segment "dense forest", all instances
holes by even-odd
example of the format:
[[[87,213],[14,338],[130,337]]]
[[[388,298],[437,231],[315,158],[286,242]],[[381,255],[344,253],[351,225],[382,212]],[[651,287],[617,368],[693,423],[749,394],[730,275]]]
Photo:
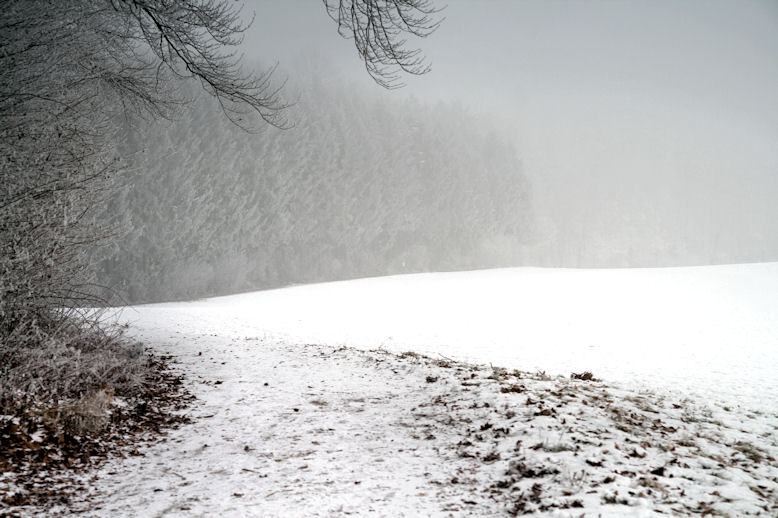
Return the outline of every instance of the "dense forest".
[[[321,81],[311,76],[300,84],[299,100],[291,111],[295,126],[288,130],[266,127],[258,133],[247,133],[228,121],[211,98],[197,97],[195,105],[172,124],[123,119],[118,145],[131,170],[130,180],[108,201],[99,219],[110,221],[120,234],[114,245],[98,250],[98,282],[128,302],[181,299],[299,283],[398,273],[514,265],[520,248],[532,235],[530,191],[515,149],[484,121],[455,104],[427,104],[411,98],[390,99],[368,92],[361,92],[338,80]]]
[[[521,163],[521,139],[512,138],[506,129],[456,103],[439,103],[359,89],[329,72],[295,70],[295,85],[287,88],[290,97],[299,99],[288,113],[295,125],[287,131],[268,126],[249,134],[225,119],[217,103],[191,90],[195,105],[172,123],[123,117],[115,142],[130,172],[96,219],[113,227],[117,238],[94,252],[98,284],[106,287],[104,297],[114,304],[183,299],[303,283],[402,273],[512,266],[583,267],[656,267],[774,260],[778,252],[772,233],[778,184],[766,173],[757,181],[729,174],[727,168],[694,175],[679,165],[647,175],[644,164],[634,171],[600,172],[582,170],[577,177],[556,177],[547,171],[527,170]]]

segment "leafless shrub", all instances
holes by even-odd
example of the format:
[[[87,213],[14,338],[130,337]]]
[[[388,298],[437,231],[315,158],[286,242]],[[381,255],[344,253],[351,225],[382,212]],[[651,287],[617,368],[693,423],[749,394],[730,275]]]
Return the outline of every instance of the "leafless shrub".
[[[83,434],[98,431],[104,427],[108,422],[111,403],[113,399],[113,390],[109,385],[86,394],[74,404],[60,406],[48,411],[46,417],[52,419],[56,422],[61,422],[64,427],[73,434]]]
[[[95,410],[107,400],[102,396],[110,394],[132,395],[142,391],[148,373],[147,358],[141,345],[123,339],[117,331],[108,330],[67,317],[54,329],[46,329],[41,341],[36,343],[26,342],[22,344],[4,342],[0,347],[0,412],[11,415],[32,412],[56,421],[65,420],[78,427],[94,427],[88,421],[101,413]]]

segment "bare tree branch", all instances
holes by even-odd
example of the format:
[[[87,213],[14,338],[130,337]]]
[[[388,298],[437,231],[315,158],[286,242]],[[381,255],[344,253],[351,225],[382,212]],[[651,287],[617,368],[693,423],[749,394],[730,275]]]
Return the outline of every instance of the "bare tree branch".
[[[435,31],[443,20],[439,16],[441,9],[435,7],[430,0],[323,0],[327,12],[332,19],[338,23],[338,29],[341,36],[353,39],[358,52],[369,74],[380,85],[388,89],[393,89],[403,86],[401,79],[402,72],[414,75],[426,74],[430,69],[419,49],[408,49],[405,34],[418,38],[425,38]]]
[[[276,86],[271,81],[275,67],[259,74],[248,73],[243,70],[240,59],[232,49],[240,45],[248,25],[241,22],[239,5],[225,0],[183,0],[166,2],[154,0],[108,0],[117,13],[128,16],[133,23],[140,39],[160,62],[156,66],[157,75],[161,66],[165,66],[174,74],[180,77],[192,77],[198,79],[206,91],[217,99],[227,116],[236,124],[246,129],[252,128],[248,116],[253,112],[266,122],[281,128],[289,126],[284,110],[287,106],[278,95],[284,84]]]

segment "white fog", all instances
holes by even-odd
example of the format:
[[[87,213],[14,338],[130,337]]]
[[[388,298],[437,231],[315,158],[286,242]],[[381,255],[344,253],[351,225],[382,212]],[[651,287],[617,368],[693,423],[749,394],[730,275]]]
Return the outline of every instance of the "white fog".
[[[778,3],[771,0],[142,0],[10,0],[0,14],[0,516],[455,517],[532,517],[778,516]]]

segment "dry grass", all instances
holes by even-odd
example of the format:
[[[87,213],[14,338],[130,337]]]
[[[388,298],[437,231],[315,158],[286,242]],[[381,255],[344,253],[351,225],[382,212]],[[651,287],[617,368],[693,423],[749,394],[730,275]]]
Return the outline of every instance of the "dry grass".
[[[751,461],[757,464],[761,463],[768,455],[764,450],[749,442],[745,441],[737,441],[732,447],[741,453]]]
[[[150,369],[142,345],[124,339],[119,329],[102,327],[95,323],[71,317],[63,317],[39,326],[35,333],[27,333],[23,339],[5,339],[0,346],[0,414],[39,418],[74,433],[97,432],[106,422],[106,411],[114,395],[131,396],[141,392]]]
[[[592,373],[588,371],[585,371],[581,373],[571,373],[570,377],[572,380],[589,381],[601,381],[594,377]]]

